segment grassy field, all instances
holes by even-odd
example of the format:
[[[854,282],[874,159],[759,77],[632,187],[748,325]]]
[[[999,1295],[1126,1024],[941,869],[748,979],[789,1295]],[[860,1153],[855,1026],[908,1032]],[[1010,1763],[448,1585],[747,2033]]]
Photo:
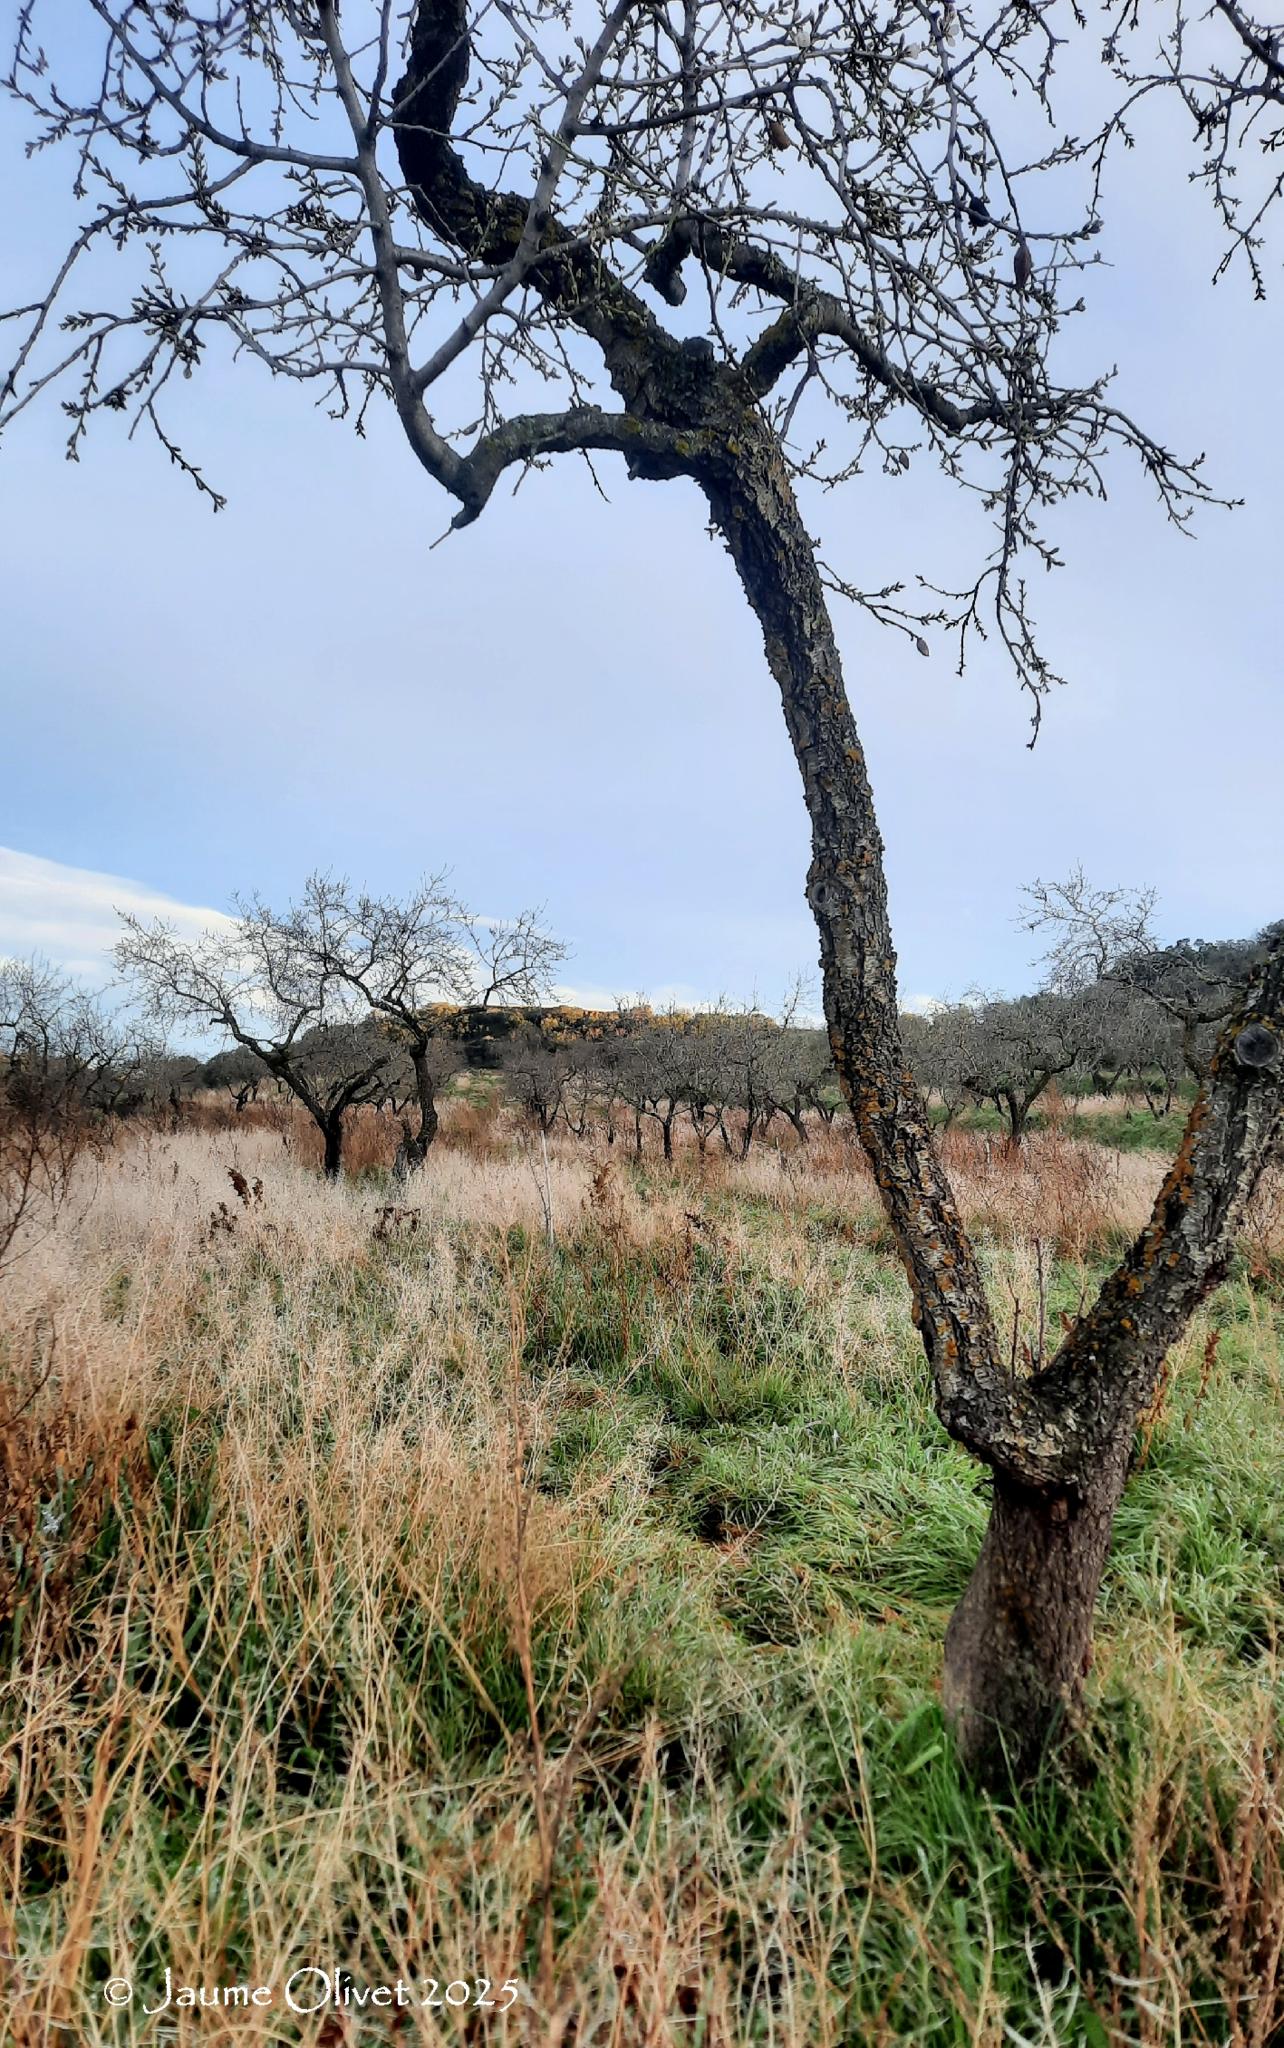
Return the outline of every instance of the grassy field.
[[[555,1146],[548,1182],[556,1244],[545,1243],[541,1165],[457,1108],[455,1131],[408,1198],[374,1171],[332,1190],[315,1176],[298,1128],[189,1131],[123,1145],[6,1286],[0,1636],[3,1641],[0,2028],[7,2043],[462,2041],[589,2043],[1257,2044],[1284,2036],[1280,1628],[1284,1620],[1284,1233],[1269,1203],[1235,1273],[1176,1355],[1121,1516],[1101,1614],[1089,1732],[1065,1767],[1020,1799],[984,1799],[959,1779],[937,1701],[942,1636],[985,1524],[985,1480],[935,1423],[902,1285],[861,1172],[842,1137],[697,1171]],[[1040,1133],[1016,1162],[976,1133],[945,1141],[1017,1357],[1047,1341],[1145,1210],[1162,1162]],[[264,1986],[270,2003],[147,2014],[171,1968],[175,1986]],[[283,1988],[301,1968],[351,1972],[348,2003],[296,2015]],[[354,1994],[401,1978],[417,2002],[374,2012]],[[132,2001],[108,2005],[110,1978],[130,1980]]]
[[[1052,1131],[1122,1151],[1156,1151],[1170,1158],[1176,1151],[1190,1104],[1187,1100],[1156,1116],[1143,1102],[1095,1095],[1081,1098],[1055,1096],[1051,1105],[1032,1109],[1027,1127],[1033,1133]],[[1007,1120],[991,1104],[969,1105],[955,1119],[956,1129],[1002,1137],[1008,1130]],[[938,1123],[944,1120],[944,1111],[938,1107],[933,1113]]]

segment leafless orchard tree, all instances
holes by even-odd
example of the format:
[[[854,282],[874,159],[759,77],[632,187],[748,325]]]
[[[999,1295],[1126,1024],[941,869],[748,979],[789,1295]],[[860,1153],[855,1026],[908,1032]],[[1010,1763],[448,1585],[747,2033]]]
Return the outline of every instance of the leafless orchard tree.
[[[262,1063],[246,1048],[238,1046],[219,1054],[206,1065],[205,1074],[206,1084],[226,1091],[238,1114],[242,1114],[250,1104],[257,1101],[260,1088],[269,1077]]]
[[[957,1025],[961,1034],[951,1063],[960,1066],[963,1084],[974,1099],[990,1102],[1007,1122],[1009,1139],[1015,1146],[1024,1135],[1032,1111],[1054,1081],[1090,1065],[1101,1044],[1100,1011],[1083,995],[1065,996],[1045,991],[1010,999],[994,998],[955,1008],[941,1019],[941,1030]]]
[[[1117,1063],[1116,1083],[1141,1094],[1156,1121],[1169,1113],[1190,1070],[1183,1044],[1184,1033],[1162,1006],[1153,1002],[1144,992],[1125,989],[1111,992],[1106,1007],[1107,1032],[1104,1041],[1110,1059]]]
[[[539,911],[528,910],[509,920],[485,919],[464,908],[441,873],[422,880],[406,897],[378,897],[329,876],[312,875],[288,918],[290,941],[319,986],[343,989],[384,1023],[396,1043],[403,1047],[413,1075],[414,1124],[404,1113],[396,1167],[403,1176],[421,1167],[439,1129],[436,1089],[462,1064],[462,1051],[451,1021],[453,1005],[533,1004],[548,994],[552,976],[567,950],[544,929]]]
[[[675,1042],[676,1070],[673,1077],[679,1085],[681,1103],[696,1140],[700,1158],[706,1157],[710,1141],[716,1136],[729,1152],[733,1146],[726,1120],[731,1098],[731,1078],[726,1054],[732,1022],[725,1005],[688,1019],[688,1028]]]
[[[567,947],[544,928],[542,907],[527,909],[508,919],[483,917],[458,906],[457,917],[469,954],[467,1002],[478,1008],[538,1005],[549,997],[554,971],[567,958]]]
[[[79,1168],[104,1137],[107,1119],[143,1102],[148,1074],[159,1058],[159,1048],[149,1040],[133,1037],[109,1016],[97,1000],[59,970],[42,961],[0,961],[0,1272],[45,1233],[71,1195]]]
[[[840,1097],[827,1037],[822,1030],[810,1028],[791,1019],[780,1033],[770,1084],[772,1110],[786,1118],[801,1143],[809,1143],[809,1118],[818,1117],[827,1125],[831,1125]]]
[[[150,923],[124,915],[125,935],[115,949],[117,965],[138,996],[147,1015],[169,1028],[217,1030],[250,1055],[306,1109],[322,1135],[324,1171],[330,1179],[341,1174],[345,1118],[354,1105],[379,1101],[400,1050],[390,1033],[372,1027],[368,1009],[338,978],[318,970],[315,958],[299,943],[298,906],[279,916],[257,899],[240,906],[229,924],[187,941],[161,919]]]
[[[680,1116],[694,1069],[706,1058],[706,1048],[692,1042],[690,1014],[673,1005],[664,1010],[645,1016],[630,1043],[625,1070],[628,1078],[628,1095],[634,1115],[636,1151],[641,1152],[643,1120],[652,1123],[659,1132],[664,1160],[673,1159],[674,1130]]]
[[[1198,1082],[1207,1077],[1221,1030],[1240,1008],[1245,980],[1261,968],[1284,934],[1284,926],[1272,926],[1248,940],[1159,942],[1154,931],[1157,891],[1094,886],[1078,867],[1062,882],[1037,881],[1025,890],[1024,928],[1052,935],[1044,963],[1050,987],[1070,996],[1093,988],[1101,997],[1111,990],[1126,999],[1133,1045],[1149,1039],[1157,1065],[1169,1065],[1155,1040],[1153,1022],[1148,1031],[1141,1021],[1148,1009],[1171,1024],[1186,1072]]]
[[[729,1153],[735,1148],[729,1118],[737,1099],[734,1055],[741,1027],[741,1015],[724,1000],[706,1010],[694,1012],[673,1004],[655,1014],[637,1033],[632,1048],[633,1065],[642,1085],[643,1113],[660,1131],[664,1159],[672,1160],[675,1128],[683,1116],[691,1126],[702,1158],[715,1134]]]
[[[901,1020],[902,1047],[918,1087],[936,1098],[945,1128],[950,1127],[973,1099],[967,1080],[976,1069],[972,1051],[976,1020],[973,1005],[964,1002],[939,1004],[928,1014],[907,1013]]]
[[[1200,161],[1239,249],[1256,265],[1261,219],[1237,210],[1235,174],[1281,131],[1277,35],[1229,0],[1207,22],[1122,0],[1103,9],[1114,112],[1077,143],[1054,123],[1059,40],[1084,33],[1074,1],[759,0],[256,0],[26,0],[11,75],[38,146],[66,145],[84,220],[46,295],[22,310],[0,419],[63,392],[73,455],[103,408],[149,425],[204,492],[216,490],[166,423],[166,391],[221,344],[356,418],[386,398],[427,476],[454,501],[456,529],[478,520],[500,480],[569,452],[620,457],[629,476],[696,487],[758,619],[803,783],[814,845],[810,875],[832,1055],[901,1249],[943,1425],[993,1471],[993,1514],[979,1564],[946,1640],[946,1702],[964,1752],[978,1764],[1035,1758],[1086,1666],[1094,1601],[1136,1429],[1170,1344],[1223,1270],[1252,1189],[1279,1136],[1284,952],[1275,947],[1242,995],[1150,1224],[1101,1296],[1038,1375],[1014,1381],[901,1044],[881,840],[827,601],[835,587],[909,635],[996,632],[1037,709],[1051,677],[1028,614],[1022,562],[1056,560],[1039,521],[1067,495],[1100,491],[1110,450],[1139,459],[1169,516],[1181,522],[1208,492],[1199,472],[1113,403],[1104,380],[1067,386],[1055,374],[1055,343],[1098,244],[1113,148],[1153,92],[1185,95]],[[993,518],[993,546],[963,594],[862,591],[822,565],[800,506],[799,486],[932,458]]]
[[[752,1004],[737,1008],[725,1006],[721,1013],[721,1047],[725,1076],[724,1093],[727,1109],[737,1111],[739,1122],[737,1149],[746,1158],[756,1136],[766,1134],[777,1115],[789,1122],[802,1143],[808,1142],[807,1115],[821,1102],[828,1081],[837,1081],[827,1047],[822,1051],[817,1035],[801,1027],[807,994],[805,981],[799,977],[785,993],[778,1015],[765,1014]]]
[[[561,1119],[569,1124],[576,1111],[572,1108],[568,1116],[568,1096],[578,1082],[590,1079],[592,1054],[582,1041],[548,1035],[536,1021],[520,1020],[502,1046],[501,1067],[517,1105],[545,1140]]]

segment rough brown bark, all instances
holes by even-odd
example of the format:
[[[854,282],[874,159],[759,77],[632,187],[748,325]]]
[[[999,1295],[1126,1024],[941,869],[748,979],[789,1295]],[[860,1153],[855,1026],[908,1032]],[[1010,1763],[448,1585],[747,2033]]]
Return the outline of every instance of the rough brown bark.
[[[836,1071],[876,1177],[912,1292],[914,1316],[935,1378],[938,1406],[951,1432],[984,1453],[997,1432],[1019,1461],[1020,1435],[1011,1385],[1003,1371],[983,1282],[932,1138],[926,1106],[911,1075],[902,1045],[882,846],[866,764],[843,684],[841,664],[816,561],[779,448],[748,398],[721,435],[730,461],[701,479],[714,516],[762,629],[767,659],[776,680],[812,826],[812,858],[806,889],[819,932],[826,1018]]]
[[[1037,1493],[994,1474],[990,1521],[972,1577],[947,1629],[942,1700],[960,1751],[976,1774],[988,1780],[1029,1773],[1072,1720],[1091,1661],[1095,1602],[1109,1551],[1112,1526],[1127,1469],[1127,1446],[1117,1445],[1084,1492]]]

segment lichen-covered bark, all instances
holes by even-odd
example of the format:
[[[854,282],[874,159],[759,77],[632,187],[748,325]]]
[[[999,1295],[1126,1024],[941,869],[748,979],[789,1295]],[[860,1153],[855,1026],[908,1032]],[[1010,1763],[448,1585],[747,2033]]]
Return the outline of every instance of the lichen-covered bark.
[[[1044,1415],[1061,1419],[1080,1463],[1124,1427],[1130,1428],[1152,1397],[1164,1359],[1201,1302],[1224,1275],[1262,1172],[1280,1150],[1284,1124],[1284,947],[1278,940],[1226,1025],[1147,1225],[1035,1385]]]
[[[915,1318],[934,1375],[938,1405],[950,1431],[988,1457],[999,1443],[1018,1465],[1022,1458],[1021,1425],[1010,1382],[1002,1371],[984,1286],[932,1137],[925,1104],[910,1073],[902,1046],[882,844],[866,764],[845,690],[840,659],[814,554],[780,452],[754,409],[747,405],[725,434],[726,463],[702,480],[715,518],[759,622],[802,780],[813,836],[807,891],[820,937],[825,1010],[834,1063],[876,1178],[912,1291]]]

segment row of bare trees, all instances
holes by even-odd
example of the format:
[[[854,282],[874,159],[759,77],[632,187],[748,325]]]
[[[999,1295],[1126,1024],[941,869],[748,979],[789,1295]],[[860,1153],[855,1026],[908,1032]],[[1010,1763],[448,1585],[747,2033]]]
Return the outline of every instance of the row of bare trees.
[[[745,1158],[756,1140],[784,1124],[805,1144],[815,1123],[831,1124],[843,1103],[826,1031],[807,1022],[799,983],[773,1018],[752,1005],[654,1009],[639,998],[594,1013],[547,1005],[552,975],[566,951],[531,910],[505,920],[475,916],[436,874],[403,896],[379,896],[317,873],[280,913],[256,896],[195,940],[166,925],[129,918],[116,957],[145,1025],[131,1033],[99,1002],[47,966],[10,966],[3,977],[4,1181],[0,1258],[41,1193],[50,1213],[76,1159],[110,1118],[149,1109],[181,1116],[183,1098],[200,1084],[224,1086],[240,1109],[266,1089],[297,1099],[321,1132],[325,1173],[339,1175],[348,1114],[362,1104],[386,1108],[400,1123],[399,1174],[421,1168],[439,1129],[438,1094],[450,1077],[477,1061],[501,1067],[508,1095],[545,1136],[560,1126],[576,1137],[622,1138],[640,1155],[647,1132],[671,1160],[677,1132],[688,1128],[698,1150]],[[1054,932],[1045,988],[1013,999],[977,996],[901,1020],[908,1061],[951,1123],[967,1105],[992,1103],[1017,1141],[1049,1087],[1142,1093],[1156,1117],[1169,1110],[1183,1084],[1201,1082],[1222,1020],[1271,939],[1159,945],[1152,932],[1153,897],[1092,888],[1080,874],[1027,891],[1029,925]],[[165,1056],[159,1030],[221,1035],[228,1048],[212,1060]]]
[[[1154,893],[1093,888],[1078,870],[1062,883],[1036,883],[1026,891],[1026,927],[1052,933],[1044,988],[1011,1000],[977,993],[901,1024],[907,1054],[919,1085],[933,1092],[950,1124],[967,1104],[990,1103],[1003,1118],[1014,1141],[1022,1136],[1037,1105],[1053,1084],[1110,1095],[1120,1090],[1141,1096],[1156,1119],[1170,1111],[1184,1087],[1198,1088],[1208,1073],[1220,1028],[1234,1011],[1246,978],[1263,963],[1276,935],[1274,926],[1250,939],[1159,944],[1153,930]]]
[[[990,1104],[1002,1118],[1013,1143],[1023,1137],[1033,1113],[1054,1085],[1066,1091],[1142,1097],[1155,1120],[1170,1112],[1184,1084],[1199,1077],[1199,1061],[1208,1057],[1207,1026],[1187,1039],[1172,1019],[1141,991],[1101,984],[1071,996],[1050,989],[1014,999],[975,997],[905,1020],[906,1049],[916,1078],[940,1106],[947,1127],[967,1106]]]
[[[688,1129],[702,1158],[713,1149],[740,1158],[775,1127],[787,1124],[805,1145],[815,1124],[831,1125],[843,1102],[825,1030],[807,1022],[798,985],[773,1017],[751,1004],[655,1009],[639,997],[595,1013],[542,1005],[548,960],[561,952],[530,916],[489,930],[485,952],[459,956],[447,919],[427,916],[423,889],[404,902],[363,898],[357,921],[347,887],[315,879],[286,919],[267,923],[300,949],[313,975],[338,977],[324,1022],[307,1010],[303,1032],[289,1048],[242,1031],[235,1049],[205,1069],[242,1107],[272,1077],[308,1107],[325,1135],[330,1171],[338,1171],[343,1115],[356,1101],[384,1105],[402,1122],[399,1171],[421,1166],[438,1129],[438,1094],[449,1077],[478,1062],[500,1068],[510,1098],[546,1137],[559,1127],[576,1137],[624,1138],[641,1155],[648,1133],[669,1161],[679,1132]],[[1142,1098],[1156,1120],[1203,1077],[1221,1019],[1270,938],[1158,946],[1144,928],[1120,955],[1086,949],[1077,927],[1085,895],[1081,876],[1029,892],[1040,922],[1058,923],[1047,987],[1015,998],[979,995],[901,1020],[907,1058],[948,1126],[969,1106],[992,1104],[1017,1142],[1050,1088]],[[166,941],[165,970],[171,982],[181,945]],[[153,931],[143,976],[152,981],[158,962]],[[137,933],[120,956],[138,972]],[[261,947],[266,927],[260,906],[251,925]],[[185,983],[193,982],[190,949],[183,962]]]
[[[831,1124],[842,1102],[825,1032],[800,1020],[801,991],[789,994],[778,1017],[724,1001],[697,1011],[672,1006],[658,1012],[639,1000],[581,1022],[558,1015],[523,1020],[502,1049],[506,1082],[516,1102],[546,1136],[560,1123],[577,1138],[600,1132],[613,1145],[623,1132],[640,1155],[648,1129],[657,1138],[665,1160],[673,1159],[676,1131],[689,1127],[702,1158],[713,1144],[724,1154],[741,1158],[780,1119],[806,1144],[811,1117]]]

